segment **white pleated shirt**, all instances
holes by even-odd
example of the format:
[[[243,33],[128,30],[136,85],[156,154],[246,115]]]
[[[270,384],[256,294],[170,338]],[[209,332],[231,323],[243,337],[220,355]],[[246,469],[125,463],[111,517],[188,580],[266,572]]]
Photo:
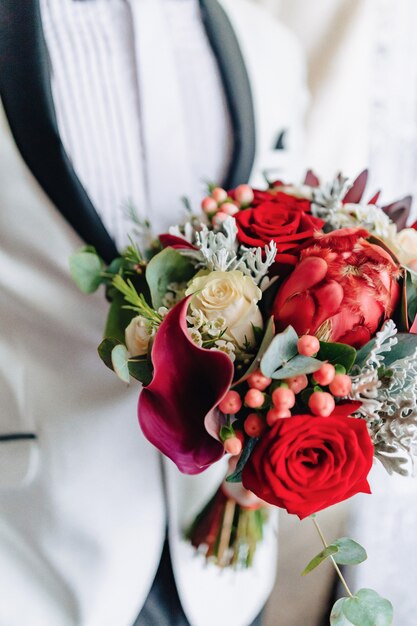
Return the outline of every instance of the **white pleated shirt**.
[[[127,234],[133,227],[127,206],[133,206],[140,220],[149,219],[156,234],[186,216],[180,197],[187,196],[196,207],[204,193],[205,181],[219,182],[223,179],[230,161],[232,146],[229,114],[218,67],[202,23],[198,0],[40,0],[42,21],[51,64],[53,97],[62,141],[77,174],[105,225],[120,248],[127,243]]]

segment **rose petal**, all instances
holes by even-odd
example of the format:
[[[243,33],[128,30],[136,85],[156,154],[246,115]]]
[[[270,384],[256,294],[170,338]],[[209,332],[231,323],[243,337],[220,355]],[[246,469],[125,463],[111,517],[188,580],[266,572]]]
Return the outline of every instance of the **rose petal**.
[[[147,439],[176,464],[181,472],[188,474],[198,474],[222,457],[224,451],[222,444],[211,436],[206,430],[205,421],[224,396],[230,387],[233,376],[233,364],[227,355],[219,351],[213,351],[200,348],[194,344],[187,333],[186,316],[189,298],[183,300],[170,311],[162,323],[156,335],[152,351],[152,360],[154,367],[154,376],[150,385],[144,388],[139,396],[138,413],[140,425]]]

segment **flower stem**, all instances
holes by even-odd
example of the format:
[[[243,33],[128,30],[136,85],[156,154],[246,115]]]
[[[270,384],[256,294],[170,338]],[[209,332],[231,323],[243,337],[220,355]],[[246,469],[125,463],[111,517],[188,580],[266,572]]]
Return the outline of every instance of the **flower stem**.
[[[348,586],[346,581],[341,572],[341,571],[333,557],[334,556],[329,556],[330,559],[338,575],[341,582],[350,598],[354,597]],[[327,548],[328,546],[322,531],[314,514],[311,518],[316,529],[323,544],[324,548]]]

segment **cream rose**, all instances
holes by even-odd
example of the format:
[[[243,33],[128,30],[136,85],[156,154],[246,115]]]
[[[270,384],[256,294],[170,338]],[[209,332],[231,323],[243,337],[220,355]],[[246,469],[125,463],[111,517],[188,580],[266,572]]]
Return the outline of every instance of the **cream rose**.
[[[242,348],[246,344],[253,345],[255,340],[253,326],[262,328],[263,322],[257,303],[262,298],[262,293],[250,276],[246,276],[240,271],[236,270],[231,272],[215,271],[208,274],[198,275],[192,280],[186,291],[186,296],[194,294],[190,303],[191,310],[201,311],[210,322],[221,316],[226,320],[227,331],[223,336]]]
[[[407,266],[412,262],[413,268],[417,266],[417,231],[412,228],[406,228],[399,232],[396,237],[397,254],[400,261]]]
[[[150,339],[152,335],[148,320],[140,315],[133,318],[125,331],[125,340],[126,346],[131,356],[141,356],[147,354]]]

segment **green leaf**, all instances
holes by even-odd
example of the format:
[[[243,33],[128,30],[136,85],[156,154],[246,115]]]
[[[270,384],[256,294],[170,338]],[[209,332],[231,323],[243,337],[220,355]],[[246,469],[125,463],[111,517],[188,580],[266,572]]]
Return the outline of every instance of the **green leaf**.
[[[406,286],[407,302],[408,320],[411,327],[417,314],[417,273],[407,268],[406,277]]]
[[[238,377],[240,378],[234,382],[233,386],[236,386],[242,382],[251,374],[258,369],[262,358],[272,341],[274,337],[274,329],[275,329],[273,316],[268,321],[258,352],[256,356],[249,367],[242,376]],[[239,364],[235,370],[238,371]]]
[[[129,359],[128,364],[129,374],[135,379],[141,382],[144,386],[149,385],[153,378],[153,374],[151,366],[147,357],[141,358],[136,357],[132,359]]]
[[[397,339],[397,344],[392,347],[390,351],[386,353],[384,360],[384,366],[387,368],[396,361],[404,358],[412,356],[415,352],[417,348],[417,334],[401,333],[397,333],[396,337]]]
[[[327,361],[334,365],[339,364],[345,367],[346,371],[349,372],[354,363],[356,356],[356,350],[351,346],[342,343],[320,342],[320,349],[318,354],[318,358],[323,361]]]
[[[323,364],[323,362],[317,359],[300,355],[297,354],[281,368],[271,374],[272,379],[281,380],[303,374],[310,374],[318,370]]]
[[[129,354],[125,346],[121,344],[117,344],[113,349],[111,353],[111,359],[114,371],[123,382],[129,383],[130,381],[129,368],[128,364],[129,358]]]
[[[98,353],[101,359],[108,368],[114,371],[111,357],[112,351],[114,347],[120,344],[120,342],[118,339],[111,337],[105,337],[98,347]]]
[[[317,567],[329,557],[335,554],[338,550],[337,546],[330,545],[324,549],[311,560],[306,567],[302,573],[302,576],[305,576]]]
[[[355,565],[361,563],[367,559],[367,554],[365,549],[359,544],[353,540],[347,537],[343,537],[333,541],[331,545],[337,548],[337,552],[334,556],[334,560],[341,565]]]
[[[89,294],[95,292],[103,281],[102,273],[104,265],[97,253],[89,248],[84,248],[77,252],[70,257],[69,262],[71,276],[78,287],[83,293]]]
[[[332,609],[330,616],[330,626],[352,626],[352,622],[348,621],[343,612],[343,608],[345,601],[349,598],[341,598],[337,600]]]
[[[390,602],[382,597],[376,592],[370,589],[362,589],[357,592],[353,598],[346,598],[342,608],[344,616],[355,626],[391,626],[393,619],[393,608]]]
[[[125,343],[125,330],[133,318],[136,314],[135,311],[123,308],[126,304],[123,296],[120,292],[116,292],[112,300],[108,313],[104,334],[105,337],[112,337],[119,340],[119,343]]]
[[[240,457],[237,464],[234,472],[226,478],[226,481],[232,483],[238,483],[242,481],[242,473],[243,469],[247,462],[253,450],[258,442],[259,438],[249,438],[246,442]]]
[[[281,367],[298,354],[297,346],[298,336],[294,329],[289,325],[286,330],[280,333],[275,336],[261,359],[260,368],[263,374],[268,377],[271,377],[274,372]]]
[[[156,310],[163,305],[163,299],[167,292],[168,284],[176,282],[185,282],[192,278],[195,273],[195,269],[191,262],[185,257],[172,248],[167,247],[152,258],[147,267],[146,272],[146,279],[150,289],[152,302],[153,306]]]

